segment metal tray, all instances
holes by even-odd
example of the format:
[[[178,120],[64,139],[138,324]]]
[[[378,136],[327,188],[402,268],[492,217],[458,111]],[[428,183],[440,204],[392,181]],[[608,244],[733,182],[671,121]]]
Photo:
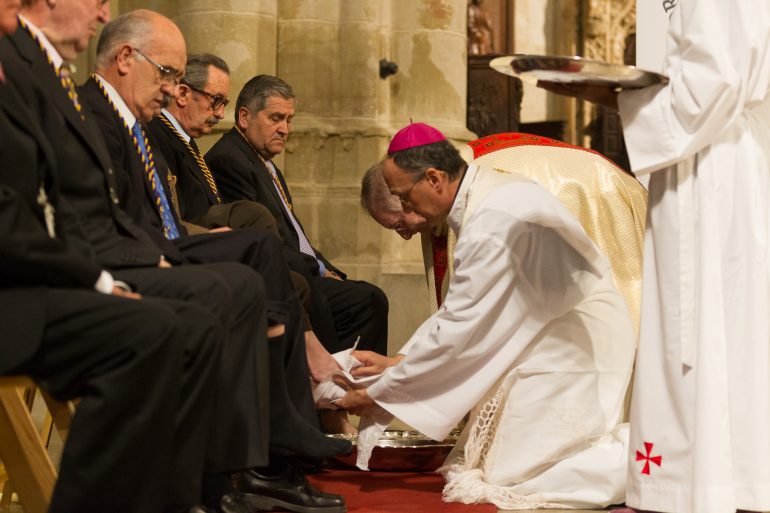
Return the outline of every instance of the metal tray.
[[[370,470],[391,471],[432,471],[441,466],[459,437],[459,432],[456,431],[450,434],[446,440],[438,442],[416,431],[385,431],[379,440],[372,453],[369,463]],[[329,437],[348,440],[354,444],[353,452],[349,455],[335,458],[340,467],[355,468],[356,458],[356,443],[357,435],[341,434],[328,434]]]
[[[657,84],[664,84],[668,82],[668,78],[661,74],[626,65],[608,63],[574,56],[514,55],[495,58],[490,63],[490,67],[501,73],[520,78],[529,82],[544,81],[558,83],[600,85],[604,85],[616,88],[629,89],[642,88]]]

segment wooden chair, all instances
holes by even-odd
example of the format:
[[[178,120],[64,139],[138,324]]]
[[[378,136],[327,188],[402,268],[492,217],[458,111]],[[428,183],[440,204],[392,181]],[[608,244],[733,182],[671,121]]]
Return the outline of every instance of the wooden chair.
[[[46,447],[50,433],[50,428],[41,436],[35,427],[30,412],[31,402],[30,391],[34,397],[35,383],[28,378],[21,376],[0,377],[0,459],[4,465],[14,489],[18,495],[26,513],[46,513],[50,502],[56,478],[56,470],[48,454]],[[42,392],[53,423],[64,440],[68,433],[74,409],[73,403],[62,403],[52,398],[46,393]],[[6,503],[12,488],[6,484],[3,494]],[[25,402],[25,389],[28,398]]]

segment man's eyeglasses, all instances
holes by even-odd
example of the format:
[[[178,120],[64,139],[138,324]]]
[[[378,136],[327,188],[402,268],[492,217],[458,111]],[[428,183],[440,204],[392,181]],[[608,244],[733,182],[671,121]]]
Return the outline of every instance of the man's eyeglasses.
[[[412,184],[405,192],[398,194],[402,207],[402,208],[411,210],[412,206],[410,199],[409,199],[412,191],[416,185],[426,178],[426,174],[424,172],[421,177],[412,183]]]
[[[169,66],[165,66],[160,64],[145,54],[137,48],[132,49],[158,69],[160,73],[160,78],[162,82],[170,83],[174,85],[178,84],[183,73],[175,68]]]
[[[230,102],[230,100],[222,95],[214,95],[208,92],[201,89],[196,88],[185,82],[183,82],[187,87],[196,92],[206,96],[210,102],[211,109],[216,112],[218,109],[226,107]]]

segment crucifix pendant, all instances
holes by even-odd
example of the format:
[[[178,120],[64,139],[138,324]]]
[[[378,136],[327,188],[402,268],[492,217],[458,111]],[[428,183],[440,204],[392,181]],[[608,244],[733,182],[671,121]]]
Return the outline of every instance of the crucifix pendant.
[[[39,193],[37,197],[37,202],[43,209],[45,222],[48,233],[51,238],[55,238],[55,223],[54,216],[55,210],[49,201],[45,190],[41,184],[39,189]]]

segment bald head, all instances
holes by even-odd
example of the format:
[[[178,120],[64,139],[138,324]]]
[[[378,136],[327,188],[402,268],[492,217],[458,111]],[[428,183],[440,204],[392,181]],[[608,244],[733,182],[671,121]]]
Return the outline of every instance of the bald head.
[[[173,96],[177,85],[183,76],[186,59],[186,45],[181,31],[171,20],[160,14],[149,10],[137,10],[122,15],[106,25],[97,44],[97,60],[96,71],[116,89],[136,117],[145,122],[159,114],[165,95]]]
[[[177,26],[168,18],[156,12],[144,9],[140,9],[123,14],[107,24],[104,28],[98,42],[96,55],[97,63],[97,69],[104,69],[113,64],[116,56],[122,46],[129,45],[142,51],[151,51],[155,46],[168,47],[177,47],[181,45],[182,51],[186,51],[183,35]]]

